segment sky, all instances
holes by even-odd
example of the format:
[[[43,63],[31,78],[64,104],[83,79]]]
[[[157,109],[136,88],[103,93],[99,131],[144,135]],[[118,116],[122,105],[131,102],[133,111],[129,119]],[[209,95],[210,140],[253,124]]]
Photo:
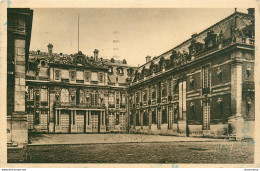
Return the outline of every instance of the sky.
[[[190,38],[193,33],[202,31],[219,21],[230,15],[234,12],[234,8],[221,8],[217,9],[209,8],[204,9],[192,8],[181,9],[177,8],[117,8],[91,8],[77,9],[61,8],[57,9],[53,8],[34,8],[33,24],[30,50],[39,50],[43,52],[48,52],[47,46],[49,43],[53,44],[53,53],[73,54],[78,52],[78,14],[79,16],[79,50],[88,56],[92,56],[95,49],[99,49],[99,57],[111,59],[113,57],[118,60],[126,59],[129,65],[136,66],[144,64],[146,55],[154,57],[159,55],[171,49],[180,44],[184,41]],[[237,11],[247,13],[247,10],[238,8]]]

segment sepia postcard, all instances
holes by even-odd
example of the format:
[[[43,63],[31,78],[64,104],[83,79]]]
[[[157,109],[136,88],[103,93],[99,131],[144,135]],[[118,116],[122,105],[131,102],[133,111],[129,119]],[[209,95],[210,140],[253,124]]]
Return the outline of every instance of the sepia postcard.
[[[259,101],[258,91],[259,85],[259,44],[259,1],[223,1],[221,5],[218,1],[197,1],[178,1],[174,3],[169,1],[124,1],[48,1],[16,1],[8,0],[1,2],[1,115],[1,168],[37,168],[52,167],[71,168],[112,167],[131,168],[135,167],[156,168],[217,168],[259,168]]]

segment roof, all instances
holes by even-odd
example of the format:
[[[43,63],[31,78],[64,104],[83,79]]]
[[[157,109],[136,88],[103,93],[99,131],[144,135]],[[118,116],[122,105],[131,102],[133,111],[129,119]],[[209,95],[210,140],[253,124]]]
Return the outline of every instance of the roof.
[[[202,44],[204,44],[204,40],[207,36],[207,31],[212,31],[217,34],[223,33],[223,39],[227,39],[231,37],[231,33],[230,28],[236,24],[238,29],[239,28],[245,27],[251,24],[251,20],[254,20],[254,16],[252,15],[247,14],[239,12],[234,12],[234,13],[206,29],[199,33],[195,35],[194,39],[198,42]],[[191,36],[191,38],[185,41],[173,48],[158,56],[153,58],[153,59],[146,63],[140,66],[139,65],[138,72],[139,70],[140,72],[143,67],[148,68],[152,62],[156,64],[159,63],[160,58],[163,57],[166,59],[169,59],[171,55],[174,50],[178,52],[179,53],[185,53],[189,52],[189,47],[193,39]]]

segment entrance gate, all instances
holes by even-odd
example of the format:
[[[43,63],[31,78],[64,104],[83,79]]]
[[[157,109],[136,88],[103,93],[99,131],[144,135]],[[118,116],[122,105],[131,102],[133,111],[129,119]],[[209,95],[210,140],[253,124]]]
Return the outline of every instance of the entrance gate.
[[[100,112],[96,111],[91,111],[91,120],[92,128],[92,132],[96,132],[94,133],[100,132]]]
[[[68,111],[61,111],[61,132],[65,133],[69,133],[70,129],[70,112]]]

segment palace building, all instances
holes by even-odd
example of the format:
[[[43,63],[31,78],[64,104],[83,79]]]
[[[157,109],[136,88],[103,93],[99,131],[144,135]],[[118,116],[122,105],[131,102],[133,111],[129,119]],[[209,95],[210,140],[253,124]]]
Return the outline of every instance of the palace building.
[[[184,42],[172,49],[153,59],[149,56],[146,57],[146,63],[141,66],[137,69],[132,83],[129,88],[130,104],[130,120],[131,132],[191,136],[235,137],[239,139],[253,137],[254,135],[255,106],[254,85],[254,65],[255,61],[254,32],[254,9],[248,9],[248,14],[236,12],[198,34],[193,34],[190,39]]]
[[[26,109],[28,116],[28,132],[68,133],[95,133],[113,131],[119,132],[127,130],[128,123],[127,110],[127,88],[126,79],[134,75],[135,68],[128,65],[126,60],[120,61],[113,59],[109,60],[98,57],[99,51],[95,48],[93,56],[86,56],[80,51],[76,54],[67,55],[62,53],[58,54],[53,53],[53,44],[48,44],[48,53],[37,51],[31,51],[29,55],[28,70],[26,76]]]
[[[19,137],[12,127],[18,119],[26,124],[26,128],[29,133],[86,133],[119,132],[189,136],[234,137],[239,140],[245,138],[254,138],[255,109],[254,74],[255,52],[254,39],[255,35],[254,16],[254,9],[249,8],[247,14],[235,11],[234,13],[198,34],[194,33],[191,38],[161,55],[154,57],[146,56],[146,63],[138,67],[129,66],[126,60],[105,59],[99,56],[99,51],[95,48],[93,56],[87,56],[80,51],[75,54],[52,53],[56,46],[49,43],[45,49],[49,52],[29,51],[31,23],[32,17],[26,20],[27,23],[18,21],[14,23],[14,27],[8,27],[8,33],[16,35],[13,28],[23,27],[26,31],[23,37],[18,35],[17,39],[23,39],[26,43],[16,40],[8,48],[8,100],[7,109],[9,122],[8,127],[11,134],[9,140],[13,142],[22,141],[13,137]],[[25,46],[25,53],[19,46]]]

